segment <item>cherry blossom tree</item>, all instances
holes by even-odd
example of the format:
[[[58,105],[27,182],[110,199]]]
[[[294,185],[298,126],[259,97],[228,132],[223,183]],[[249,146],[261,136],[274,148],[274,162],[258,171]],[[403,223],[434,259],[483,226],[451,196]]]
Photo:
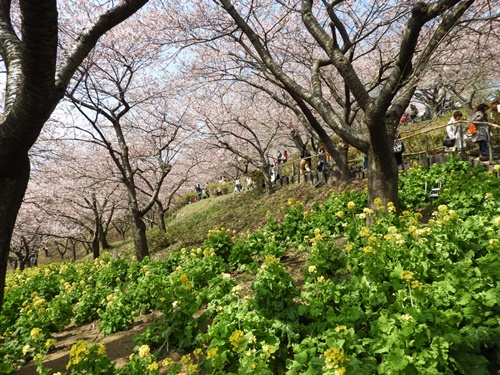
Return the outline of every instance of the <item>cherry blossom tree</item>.
[[[176,1],[176,13],[185,15],[192,28],[185,26],[184,38],[212,43],[227,39],[233,44],[215,44],[213,48],[220,52],[217,64],[230,74],[236,70],[241,75],[259,75],[287,92],[297,104],[301,103],[345,142],[368,155],[368,176],[369,206],[378,196],[386,203],[390,201],[398,205],[398,170],[393,157],[392,146],[399,118],[407,107],[418,85],[440,46],[455,28],[468,28],[478,26],[478,20],[498,18],[498,9],[493,7],[490,1],[476,0],[440,0],[431,2],[415,1],[404,2],[391,0],[377,1],[349,1],[345,0],[314,2],[310,0],[272,2],[268,1],[236,2],[229,0],[214,0],[210,5],[201,2],[187,7]],[[356,117],[357,126],[350,126],[351,114]],[[196,22],[203,13],[205,22]]]
[[[261,172],[267,190],[270,194],[273,190],[269,172],[274,152],[280,138],[284,136],[283,131],[287,129],[286,122],[286,108],[278,105],[271,100],[265,98],[263,94],[255,90],[249,91],[233,87],[232,95],[215,95],[210,98],[205,98],[202,106],[196,107],[201,117],[199,121],[205,124],[205,129],[210,130],[206,134],[208,142],[214,146],[210,148],[221,148],[228,151],[239,159],[244,167],[245,174],[250,166]]]
[[[34,159],[31,181],[26,193],[14,233],[16,237],[24,233],[34,232],[52,244],[56,245],[59,253],[63,256],[69,244],[72,249],[78,244],[86,248],[96,259],[100,254],[100,248],[108,248],[107,235],[115,212],[120,212],[124,206],[123,193],[118,182],[106,176],[113,176],[113,170],[107,166],[104,151],[94,146],[65,140],[60,130],[48,136],[49,126],[44,129],[41,139],[31,150]]]
[[[43,126],[65,94],[65,90],[78,67],[98,42],[100,37],[138,11],[148,0],[102,1],[98,8],[94,2],[89,2],[90,12],[83,12],[81,19],[71,19],[71,24],[78,29],[77,38],[70,39],[70,43],[60,48],[63,38],[59,38],[62,16],[58,12],[58,6],[61,2],[55,0],[47,1],[19,0],[17,3],[6,0],[0,3],[0,54],[6,71],[5,84],[5,101],[0,127],[0,310],[3,304],[6,268],[12,233],[16,219],[29,179],[29,162],[28,151],[37,139]],[[79,3],[72,1],[73,8],[77,9]],[[79,23],[83,19],[85,23]]]
[[[188,107],[175,96],[176,89],[172,85],[175,80],[168,72],[163,52],[158,48],[149,48],[147,38],[131,29],[127,29],[128,37],[119,39],[112,31],[103,44],[106,50],[96,50],[86,64],[82,64],[76,84],[68,90],[68,96],[86,122],[75,126],[79,134],[76,138],[101,146],[107,150],[108,156],[115,166],[127,195],[127,202],[129,214],[132,224],[136,256],[139,261],[149,255],[144,218],[155,206],[164,212],[159,195],[165,180],[183,147],[183,140],[189,136],[190,131]]]
[[[487,11],[489,17],[493,8],[488,8],[487,2],[470,0],[442,0],[433,2],[355,1],[314,2],[309,0],[302,0],[299,6],[292,2],[282,2],[271,5],[266,2],[234,3],[229,0],[222,0],[213,2],[228,14],[232,22],[219,17],[214,23],[219,31],[231,36],[241,49],[244,58],[257,61],[261,71],[268,75],[291,94],[296,96],[305,103],[347,143],[368,154],[368,183],[369,205],[379,196],[385,203],[390,202],[398,203],[398,170],[392,154],[392,145],[399,118],[409,103],[421,77],[439,45],[457,25],[459,21],[480,17]],[[363,129],[357,130],[349,126],[333,104],[329,95],[330,91],[322,77],[332,69],[341,76],[341,80],[333,83],[347,89],[359,107]],[[292,39],[296,45],[311,49],[314,58],[308,66],[308,81],[294,74],[296,66],[305,66],[295,62],[299,56],[287,49]]]

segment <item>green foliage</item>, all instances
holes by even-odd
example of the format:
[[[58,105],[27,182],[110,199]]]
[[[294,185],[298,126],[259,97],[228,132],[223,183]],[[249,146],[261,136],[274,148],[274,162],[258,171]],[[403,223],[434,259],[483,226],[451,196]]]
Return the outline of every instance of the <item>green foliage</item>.
[[[139,264],[106,258],[75,264],[57,264],[9,274],[4,309],[0,315],[0,337],[1,372],[12,372],[24,361],[34,358],[40,373],[48,373],[43,366],[43,357],[54,342],[51,337],[61,324],[89,322],[99,316],[101,329],[105,334],[128,328],[137,314],[155,311],[160,317],[137,339],[140,343],[123,370],[117,370],[98,346],[70,356],[69,373],[82,373],[84,367],[100,373],[156,374],[162,365],[165,373],[250,374],[487,374],[500,370],[500,237],[500,179],[496,175],[455,160],[447,164],[426,169],[416,167],[400,178],[402,212],[398,215],[393,204],[384,205],[376,199],[374,209],[367,208],[365,194],[348,193],[333,195],[323,204],[307,209],[295,199],[285,202],[280,219],[267,218],[267,223],[262,229],[241,235],[225,229],[213,229],[201,247],[182,248],[166,260],[156,261],[146,258]],[[186,355],[179,361],[159,358],[173,346],[180,350],[195,350],[194,357]],[[439,198],[432,200],[423,192],[426,180],[432,186],[444,182]],[[299,266],[287,263],[291,258],[300,260]]]
[[[273,255],[267,255],[261,268],[258,272],[255,279],[252,283],[252,289],[255,293],[254,301],[256,309],[264,316],[268,318],[273,317],[279,319],[294,320],[297,316],[297,306],[293,299],[299,294],[292,277],[277,260]]]
[[[175,207],[182,207],[189,204],[196,202],[197,196],[198,196],[197,192],[190,192],[183,195],[175,200]]]
[[[167,233],[162,232],[156,228],[147,232],[147,238],[148,246],[151,252],[155,252],[168,247],[170,243],[169,237]]]

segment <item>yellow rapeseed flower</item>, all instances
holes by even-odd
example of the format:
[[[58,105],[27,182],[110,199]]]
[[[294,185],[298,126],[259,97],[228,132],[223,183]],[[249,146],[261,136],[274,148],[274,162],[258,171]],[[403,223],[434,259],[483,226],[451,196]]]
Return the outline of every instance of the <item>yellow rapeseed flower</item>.
[[[264,261],[265,263],[272,264],[276,264],[277,262],[277,260],[275,256],[271,255],[266,255]]]
[[[150,351],[150,347],[147,345],[143,345],[139,348],[138,353],[141,358],[143,358],[147,357],[151,354]]]
[[[365,253],[369,253],[376,254],[376,253],[372,246],[367,246],[363,248],[363,252]]]
[[[213,359],[215,359],[219,357],[218,352],[218,348],[212,348],[207,351],[207,357],[206,357],[208,360]]]
[[[372,235],[370,236],[369,236],[367,240],[368,240],[368,244],[372,245],[376,245],[378,242],[378,238],[376,236]]]
[[[400,277],[403,280],[407,282],[411,281],[413,279],[414,275],[413,271],[405,270],[401,272]]]
[[[388,212],[392,212],[392,213],[396,212],[396,208],[393,202],[388,202],[387,204],[387,208]]]
[[[23,356],[24,354],[25,356],[30,349],[30,345],[26,344],[28,345],[24,345],[22,349]]]
[[[173,360],[170,358],[165,358],[162,362],[162,367],[170,367],[175,364],[174,360]]]
[[[362,227],[359,233],[360,236],[363,237],[368,237],[370,234],[370,230],[369,228],[365,226],[366,227]]]
[[[158,370],[158,363],[156,362],[152,362],[150,365],[149,363],[148,370],[153,371]]]
[[[401,320],[404,321],[408,321],[412,319],[413,319],[411,315],[407,314],[402,314],[401,316]]]
[[[42,333],[42,329],[40,328],[33,328],[30,333],[31,338],[34,340],[38,338]]]
[[[189,279],[188,276],[184,273],[179,277],[179,282],[183,284],[187,283],[188,281],[189,283]]]
[[[235,330],[231,335],[229,338],[229,340],[231,344],[233,347],[233,351],[238,352],[242,350],[242,347],[241,349],[240,345],[244,340],[244,333],[240,330]]]
[[[344,325],[340,325],[342,326],[337,326],[335,329],[336,332],[339,332],[347,329],[348,328]]]
[[[347,206],[348,210],[352,210],[351,211],[355,209],[356,208],[356,204],[353,202],[351,201],[347,203]]]
[[[378,208],[382,208],[383,206],[383,202],[381,198],[377,197],[378,198],[375,198],[373,202],[376,207]]]

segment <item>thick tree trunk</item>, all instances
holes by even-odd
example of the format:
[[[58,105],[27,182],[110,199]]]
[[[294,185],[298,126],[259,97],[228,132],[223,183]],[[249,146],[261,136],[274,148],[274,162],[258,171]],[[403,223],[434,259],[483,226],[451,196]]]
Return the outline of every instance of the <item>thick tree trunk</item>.
[[[146,226],[144,222],[140,216],[138,212],[132,212],[132,220],[134,225],[133,230],[133,235],[137,261],[142,261],[145,257],[149,256],[149,251],[147,242],[146,231]]]
[[[350,174],[348,162],[348,146],[344,142],[340,142],[336,146],[329,137],[325,139],[322,139],[324,143],[326,149],[332,158],[334,162],[334,169],[336,165],[340,175],[339,176],[340,180],[346,181],[350,178]]]
[[[368,207],[375,209],[377,208],[374,203],[375,198],[380,198],[385,206],[391,201],[399,212],[398,183],[399,174],[397,164],[391,151],[382,153],[374,153],[371,148],[368,155]]]
[[[14,159],[2,158],[0,168],[0,312],[3,304],[6,274],[12,234],[18,212],[28,184],[30,169],[28,156],[26,154]]]

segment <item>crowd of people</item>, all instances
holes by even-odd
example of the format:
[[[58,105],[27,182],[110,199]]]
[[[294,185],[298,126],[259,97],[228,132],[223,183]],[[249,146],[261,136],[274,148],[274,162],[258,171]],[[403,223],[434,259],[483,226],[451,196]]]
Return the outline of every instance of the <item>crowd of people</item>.
[[[458,110],[454,111],[446,127],[447,140],[443,143],[446,147],[446,151],[451,152],[465,148],[467,143],[476,143],[481,154],[489,154],[490,131],[487,122],[493,117],[498,123],[500,119],[500,100],[495,100],[490,105],[483,103],[476,106],[469,120],[465,123],[463,113]],[[272,184],[281,179],[281,165],[288,162],[288,151],[278,149],[275,161],[270,163],[269,174]],[[333,168],[333,158],[322,146],[316,154],[316,171],[323,172]],[[399,169],[404,171],[403,154],[405,150],[405,145],[398,130],[396,131],[393,146],[394,158]],[[299,167],[300,174],[312,172],[312,164],[313,156],[304,144],[300,152]],[[411,104],[408,111],[401,117],[400,125],[405,124],[409,121],[415,121],[418,115],[418,110],[415,105]],[[254,188],[255,184],[251,177],[246,177],[246,186],[244,187],[240,179],[235,179],[233,191],[237,192]],[[199,183],[195,188],[197,201],[210,197],[209,188],[201,188]],[[368,156],[365,155],[363,161],[363,172],[368,169]],[[225,177],[221,176],[218,181],[221,185],[228,183]],[[216,196],[224,194],[218,186]]]
[[[446,128],[447,137],[443,144],[445,145],[446,151],[451,152],[465,148],[467,143],[477,143],[479,154],[489,154],[489,144],[491,137],[489,126],[486,122],[499,118],[500,100],[495,100],[489,105],[485,103],[481,103],[473,109],[469,122],[464,126],[463,115],[461,111],[455,111],[450,119]]]

